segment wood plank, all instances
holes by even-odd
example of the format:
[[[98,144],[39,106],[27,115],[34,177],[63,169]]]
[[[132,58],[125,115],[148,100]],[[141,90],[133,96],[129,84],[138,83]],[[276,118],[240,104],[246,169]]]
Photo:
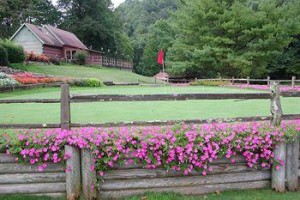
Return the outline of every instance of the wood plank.
[[[66,177],[64,172],[58,172],[56,173],[34,173],[14,174],[0,174],[0,184],[10,184],[29,183],[47,183],[60,182],[64,182],[66,181]]]
[[[9,99],[5,100],[0,100],[0,104],[4,104],[19,103],[59,103],[60,101],[60,99]]]
[[[78,123],[71,123],[71,127],[77,128],[80,127],[112,127],[133,126],[151,126],[168,125],[172,125],[181,123],[188,124],[195,124],[216,123],[223,123],[242,122],[263,121],[267,121],[271,119],[271,116],[254,116],[252,117],[246,117],[226,118],[204,119],[182,120],[166,120],[144,121],[122,122],[95,123],[86,123],[82,124]],[[300,119],[300,114],[291,114],[289,115],[283,115],[283,119],[285,120],[289,120]]]
[[[183,194],[188,195],[197,195],[211,193],[218,191],[233,190],[257,189],[261,188],[265,188],[270,186],[270,181],[255,181],[251,182],[245,182],[224,184],[211,184],[192,186],[185,187],[181,187],[157,188],[138,189],[132,190],[128,190],[106,191],[102,191],[100,190],[98,194],[98,200],[102,200],[103,199],[107,200],[114,199],[118,199],[134,195],[137,195],[142,194],[148,192],[156,192],[154,193],[163,192],[174,192]]]
[[[6,185],[0,184],[0,194],[26,194],[45,193],[63,193],[67,190],[66,189],[65,183],[35,183],[37,184],[32,183],[30,184],[4,184]]]
[[[1,128],[4,129],[44,129],[55,128],[59,128],[62,126],[59,124],[0,124],[0,130]]]
[[[8,155],[5,153],[0,153],[0,163],[16,163],[17,161],[16,162],[16,157],[11,156],[13,155]]]
[[[84,200],[92,200],[97,198],[97,192],[96,188],[97,182],[96,172],[95,170],[91,170],[92,168],[94,156],[89,149],[81,149],[81,164],[82,184],[82,196]]]
[[[164,169],[121,169],[117,170],[113,170],[105,174],[103,178],[104,180],[123,179],[131,179],[150,178],[156,178],[171,177],[175,177],[184,176],[183,172],[169,171],[168,171]],[[210,174],[217,174],[228,173],[243,172],[247,173],[253,171],[259,171],[255,169],[247,167],[245,164],[219,164],[217,165],[212,165],[213,170]],[[189,174],[185,176],[197,176],[201,175],[201,172],[193,171]]]
[[[153,94],[141,95],[109,95],[105,94],[101,95],[72,95],[71,97],[71,101],[74,102],[91,102],[98,101],[102,102],[107,101],[111,102],[112,101],[166,101],[175,100],[180,101],[189,100],[212,99],[210,100],[217,99],[270,99],[271,95],[270,93],[214,93],[193,93],[191,94],[159,94],[151,95]]]
[[[295,174],[297,174],[299,168],[299,164],[298,160],[299,156],[299,142],[297,138],[295,139],[297,140],[287,143],[286,146],[286,175],[287,187],[289,191],[294,191],[298,189],[299,185],[298,176],[295,176]]]
[[[114,190],[137,189],[158,188],[171,187],[192,186],[197,185],[214,184],[229,183],[242,182],[255,181],[268,180],[272,177],[270,171],[262,171],[260,172],[234,173],[234,174],[230,173],[226,174],[216,174],[204,176],[191,176],[179,177],[157,178],[140,179],[122,180],[107,180],[102,183],[99,190]]]
[[[18,163],[1,163],[0,166],[0,174],[4,174],[23,173],[39,173],[37,167],[39,166],[35,165],[26,164]],[[44,172],[64,172],[64,168],[63,166],[58,164],[48,163],[48,167],[47,168],[42,171]]]
[[[70,167],[70,168],[66,173],[66,184],[67,198],[68,200],[72,200],[78,198],[80,194],[81,188],[81,180],[80,165],[81,167],[80,160],[80,149],[76,147],[71,147],[73,146],[66,145],[65,148],[65,153],[71,155],[71,156],[66,162],[66,166]]]
[[[64,192],[60,192],[62,193],[46,193],[32,194],[35,196],[44,196],[56,198],[65,197],[66,195],[66,193]]]

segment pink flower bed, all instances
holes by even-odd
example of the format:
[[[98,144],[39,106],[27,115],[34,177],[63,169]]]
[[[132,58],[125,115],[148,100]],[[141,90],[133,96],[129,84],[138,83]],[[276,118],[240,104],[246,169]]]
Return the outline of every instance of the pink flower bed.
[[[255,85],[239,84],[232,84],[234,85],[230,84],[232,85],[228,85],[226,86],[232,87],[236,87],[245,89],[249,89],[264,90],[270,90],[270,86],[266,85]],[[283,92],[296,92],[294,91],[300,92],[300,86],[294,86],[294,87],[282,85],[281,84],[280,89]]]
[[[0,138],[0,148],[5,149],[8,154],[16,155],[20,161],[24,161],[33,164],[39,163],[39,172],[47,167],[47,163],[51,162],[56,163],[64,163],[64,161],[72,156],[64,153],[64,145],[69,145],[78,147],[91,149],[95,157],[94,164],[90,170],[96,170],[101,177],[107,171],[113,168],[117,164],[131,164],[135,162],[142,162],[145,168],[156,168],[161,167],[170,170],[181,171],[185,174],[189,174],[191,171],[196,170],[205,175],[213,170],[210,163],[219,158],[229,158],[234,164],[236,155],[242,155],[246,160],[248,167],[260,166],[265,168],[269,168],[273,165],[278,169],[283,162],[275,158],[273,150],[275,144],[294,138],[300,133],[300,119],[295,121],[283,122],[280,128],[272,127],[267,123],[247,123],[227,124],[223,123],[215,124],[193,125],[180,125],[161,127],[145,127],[141,128],[135,127],[107,128],[86,128],[76,129],[69,131],[61,131],[60,129],[46,130],[20,130],[16,132],[8,132],[3,134]],[[127,159],[130,154],[132,159]],[[65,170],[70,170],[68,165]]]

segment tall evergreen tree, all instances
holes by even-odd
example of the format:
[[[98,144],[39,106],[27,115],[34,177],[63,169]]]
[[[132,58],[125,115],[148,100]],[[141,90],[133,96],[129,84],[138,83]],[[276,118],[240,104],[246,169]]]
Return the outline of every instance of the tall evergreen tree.
[[[175,74],[179,74],[187,76],[210,77],[216,77],[217,75],[243,77],[247,76],[256,77],[261,77],[268,73],[267,67],[269,63],[275,56],[279,55],[282,51],[292,40],[290,36],[300,31],[299,26],[299,1],[293,0],[284,1],[270,0],[253,1],[247,0],[189,0],[175,15],[174,20],[177,35],[173,46],[170,48],[168,56],[170,71]]]

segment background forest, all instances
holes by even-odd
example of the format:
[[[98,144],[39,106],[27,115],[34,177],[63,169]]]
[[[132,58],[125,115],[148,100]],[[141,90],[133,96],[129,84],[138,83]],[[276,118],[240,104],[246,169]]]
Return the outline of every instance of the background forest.
[[[38,24],[50,24],[74,33],[89,47],[119,58],[132,59],[134,63],[134,72],[152,77],[161,70],[161,66],[157,64],[157,54],[160,49],[165,50],[167,71],[173,76],[207,78],[220,76],[225,77],[243,77],[250,76],[254,78],[261,78],[269,75],[273,78],[289,78],[293,75],[300,76],[300,0],[127,0],[117,8],[113,8],[111,0],[59,0],[55,6],[50,0],[0,0],[0,38],[9,38],[18,28],[22,23],[27,22]]]

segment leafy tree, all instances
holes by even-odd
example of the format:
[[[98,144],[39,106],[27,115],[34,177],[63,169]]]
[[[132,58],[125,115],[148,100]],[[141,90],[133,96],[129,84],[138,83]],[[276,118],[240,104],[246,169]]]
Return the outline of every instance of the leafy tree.
[[[161,70],[161,66],[157,62],[157,55],[161,48],[165,51],[165,55],[167,54],[166,50],[171,46],[175,36],[175,33],[167,20],[158,20],[155,24],[150,27],[149,32],[147,35],[147,39],[146,44],[144,50],[144,52],[138,67],[137,66],[137,71],[140,75],[141,74],[149,76],[152,76],[156,74]]]
[[[169,70],[174,74],[189,76],[208,77],[215,77],[219,74],[223,76],[230,76],[243,77],[247,76],[256,77],[261,77],[268,73],[267,66],[272,59],[280,54],[283,50],[292,40],[290,36],[300,31],[299,26],[299,1],[290,0],[286,1],[268,0],[255,1],[245,0],[191,0],[186,2],[176,14],[173,18],[177,35],[173,46],[169,50],[168,57],[168,61]]]
[[[148,35],[151,25],[155,24],[156,21],[163,19],[168,19],[173,12],[177,9],[177,5],[179,0],[127,0],[115,10],[120,14],[123,25],[123,29],[129,37],[131,41],[134,53],[133,61],[134,65],[134,70],[139,73],[151,75],[154,72],[148,73],[148,64],[146,60],[148,56],[153,56],[154,53],[145,52],[145,53],[149,55],[143,55],[145,50],[149,51],[150,46],[153,46],[153,44],[146,44],[150,42],[149,37],[153,37]],[[142,58],[144,63],[140,63]],[[155,50],[160,48],[158,45]],[[158,69],[158,66],[155,67]]]
[[[53,5],[51,0],[0,0],[0,38],[8,38],[19,28],[21,24],[27,22],[40,25],[41,24],[49,24],[54,25],[60,23],[60,13]]]

